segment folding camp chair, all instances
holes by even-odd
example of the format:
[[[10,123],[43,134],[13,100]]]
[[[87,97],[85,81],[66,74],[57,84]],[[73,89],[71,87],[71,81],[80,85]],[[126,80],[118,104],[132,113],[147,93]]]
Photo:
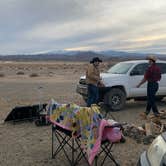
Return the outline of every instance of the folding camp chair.
[[[84,152],[82,151],[81,147],[80,136],[76,136],[75,138],[72,137],[72,133],[71,131],[58,126],[59,125],[52,124],[52,158],[55,158],[61,150],[64,154],[66,158],[70,164],[72,166],[73,166],[77,165],[79,161],[83,158],[84,158],[88,165],[90,165],[89,164]],[[58,144],[56,148],[55,146],[55,139],[56,139]]]
[[[63,151],[64,154],[68,161],[71,166],[76,166],[83,157],[86,162],[88,166],[89,165],[88,160],[86,156],[86,154],[81,147],[81,142],[80,140],[81,136],[76,136],[74,139],[72,136],[72,132],[59,126],[58,125],[52,124],[52,158],[55,158],[58,154],[59,152]],[[100,162],[100,166],[103,166],[107,158],[108,158],[115,164],[113,165],[119,166],[112,153],[112,147],[115,144],[107,140],[101,142],[101,149],[97,156],[95,157],[94,162],[95,166],[97,166]],[[110,127],[118,127],[122,128],[122,126],[121,124],[117,124],[113,126],[107,126]],[[100,156],[104,156],[105,157],[101,160],[102,159],[98,160]],[[55,144],[56,142],[56,146],[55,148]],[[57,143],[56,141],[57,139]]]

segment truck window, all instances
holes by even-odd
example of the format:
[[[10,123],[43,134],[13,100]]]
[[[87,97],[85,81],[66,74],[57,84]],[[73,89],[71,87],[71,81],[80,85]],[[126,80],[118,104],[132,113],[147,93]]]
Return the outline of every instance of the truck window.
[[[134,67],[130,74],[133,75],[144,75],[144,74],[146,71],[148,67],[148,63],[142,63],[144,64],[139,64]]]
[[[115,65],[110,68],[107,72],[113,74],[126,74],[129,70],[131,67],[132,65],[133,67],[133,63],[119,63]]]
[[[157,63],[157,64],[160,68],[161,69],[161,73],[164,74],[166,73],[166,63]]]

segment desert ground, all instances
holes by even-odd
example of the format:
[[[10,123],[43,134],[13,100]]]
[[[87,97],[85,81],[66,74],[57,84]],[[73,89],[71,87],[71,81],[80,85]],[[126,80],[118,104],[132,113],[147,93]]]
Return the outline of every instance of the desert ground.
[[[12,109],[17,106],[23,106],[49,102],[51,98],[60,103],[75,103],[82,106],[86,106],[80,95],[76,93],[76,86],[80,76],[85,74],[85,69],[87,65],[87,62],[0,62],[0,166],[68,166],[68,164],[61,154],[57,159],[51,159],[51,126],[37,127],[33,122],[5,123],[3,121]],[[126,142],[122,144],[120,143],[116,144],[113,149],[113,154],[121,166],[135,166],[141,153],[149,147],[141,143],[138,143],[133,139],[126,137]],[[139,115],[145,109],[146,103],[142,101],[136,102],[130,99],[123,110],[116,112],[110,112],[109,118],[112,114],[118,122],[126,122],[140,126],[144,123],[140,118]],[[102,71],[107,70],[114,62],[102,63]],[[165,109],[166,105],[165,99],[163,102],[158,103],[159,109]],[[81,161],[80,165],[84,166],[87,162]],[[107,165],[111,165],[108,160]]]

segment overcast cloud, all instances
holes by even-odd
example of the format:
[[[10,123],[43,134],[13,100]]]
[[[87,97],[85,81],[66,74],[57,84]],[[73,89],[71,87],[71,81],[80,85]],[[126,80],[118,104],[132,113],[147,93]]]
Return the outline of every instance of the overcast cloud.
[[[166,0],[95,0],[0,0],[0,54],[13,54],[41,52],[48,50],[117,50],[135,52],[143,52],[166,53],[166,24],[165,20],[166,16]]]

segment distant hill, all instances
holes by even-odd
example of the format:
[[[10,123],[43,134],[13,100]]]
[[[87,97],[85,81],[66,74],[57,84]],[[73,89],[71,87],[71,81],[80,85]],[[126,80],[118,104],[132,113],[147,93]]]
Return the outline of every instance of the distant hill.
[[[54,51],[35,53],[31,54],[13,55],[0,55],[0,60],[5,61],[9,60],[12,61],[30,61],[34,60],[39,61],[37,60],[44,61],[54,60],[71,61],[88,61],[94,57],[98,56],[104,60],[121,59],[144,59],[147,55],[148,54],[138,53],[131,53],[120,51],[114,51],[110,50],[102,51],[65,51],[61,50],[63,51]],[[166,55],[156,54],[157,57],[161,59],[165,59],[166,61]]]

